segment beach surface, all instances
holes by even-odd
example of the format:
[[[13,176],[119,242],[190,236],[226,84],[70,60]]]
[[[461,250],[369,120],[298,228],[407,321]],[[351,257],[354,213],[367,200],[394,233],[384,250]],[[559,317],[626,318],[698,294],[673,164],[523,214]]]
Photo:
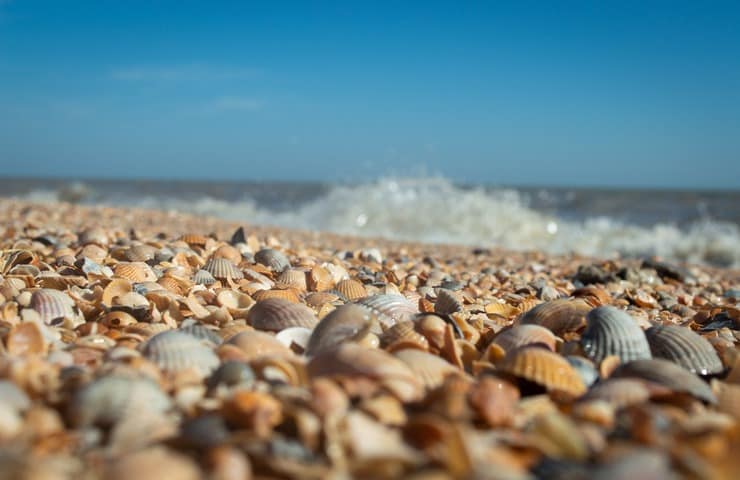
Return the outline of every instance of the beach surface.
[[[649,471],[656,478],[731,478],[738,468],[740,405],[740,270],[648,258],[625,259],[402,241],[264,226],[180,212],[1,199],[0,214],[0,478],[179,478],[626,478]]]

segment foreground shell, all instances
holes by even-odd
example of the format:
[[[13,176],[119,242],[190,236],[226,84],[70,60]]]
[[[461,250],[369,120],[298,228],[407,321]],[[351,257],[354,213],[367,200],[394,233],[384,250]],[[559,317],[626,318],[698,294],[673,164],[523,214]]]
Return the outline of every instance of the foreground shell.
[[[292,327],[297,327],[314,328],[319,321],[311,309],[302,304],[295,303],[279,298],[269,298],[256,303],[247,314],[247,321],[255,328],[260,330],[275,331],[280,331]]]
[[[592,309],[585,301],[578,299],[558,299],[540,304],[522,314],[517,322],[520,324],[535,324],[547,328],[557,335],[561,335],[567,332],[577,331],[585,325],[585,316]]]
[[[170,330],[152,336],[142,347],[142,354],[157,365],[164,371],[168,373],[178,373],[192,369],[201,375],[206,376],[219,365],[219,360],[215,353],[199,339],[190,334],[175,330]]]
[[[677,325],[652,326],[645,332],[653,357],[669,360],[698,375],[712,375],[722,373],[724,367],[717,353],[708,340],[691,330]]]
[[[50,324],[54,321],[60,318],[71,318],[75,317],[74,301],[65,293],[61,291],[49,289],[38,289],[32,293],[30,301],[30,307],[35,310],[46,324]]]
[[[613,378],[638,378],[658,384],[676,392],[686,393],[709,403],[716,403],[716,399],[708,385],[694,374],[667,360],[654,358],[656,359],[637,360],[621,365],[615,369],[611,376]]]
[[[631,378],[611,378],[593,386],[580,400],[588,401],[599,400],[608,402],[618,409],[645,402],[650,398],[650,390],[643,380]]]
[[[374,311],[378,316],[378,318],[382,325],[387,328],[398,322],[411,319],[415,315],[419,313],[417,307],[403,296],[395,294],[380,294],[367,297],[356,302],[357,304],[362,305]]]
[[[372,310],[359,305],[350,304],[339,307],[328,314],[317,324],[309,340],[306,351],[306,355],[314,355],[322,351],[332,349],[345,342],[360,340],[369,333],[377,330],[377,317]]]
[[[581,345],[586,355],[599,364],[606,357],[612,355],[619,357],[622,362],[628,362],[634,360],[651,358],[650,348],[644,333],[628,313],[611,306],[603,306],[591,310],[587,316],[587,327],[581,338]]]
[[[235,264],[229,260],[224,258],[210,258],[204,266],[203,269],[210,273],[215,279],[226,281],[227,279],[238,280],[243,279],[243,274]]]
[[[578,374],[568,362],[561,356],[545,348],[534,346],[524,346],[509,352],[497,366],[497,371],[533,382],[544,387],[549,391],[561,391],[574,396],[579,396],[586,391],[586,387]]]

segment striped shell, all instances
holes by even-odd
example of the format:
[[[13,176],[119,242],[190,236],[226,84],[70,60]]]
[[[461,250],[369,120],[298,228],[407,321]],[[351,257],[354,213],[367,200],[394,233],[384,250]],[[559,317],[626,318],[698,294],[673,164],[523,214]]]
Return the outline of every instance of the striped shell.
[[[230,279],[235,280],[239,280],[243,278],[243,274],[235,264],[229,260],[224,258],[211,258],[206,263],[203,269],[210,273],[215,278],[219,280],[225,280]]]
[[[393,353],[395,357],[404,362],[412,371],[419,380],[421,380],[427,389],[433,389],[439,387],[444,381],[447,376],[451,374],[461,374],[460,370],[445,360],[438,356],[416,349],[401,349]]]
[[[585,325],[585,316],[592,309],[587,303],[579,299],[558,299],[539,304],[533,308],[523,313],[519,318],[518,324],[536,324],[547,328],[557,335],[561,335],[567,332],[577,331]]]
[[[510,351],[525,345],[538,343],[547,346],[548,349],[555,351],[556,347],[556,337],[551,331],[544,327],[532,324],[525,324],[523,325],[515,325],[509,328],[503,330],[494,338],[493,343],[499,346],[506,352]]]
[[[334,289],[336,291],[349,301],[353,301],[364,297],[367,295],[367,291],[364,285],[359,281],[351,279],[344,279],[337,283]]]
[[[619,357],[622,362],[628,362],[634,360],[651,358],[650,348],[644,333],[628,313],[611,306],[603,306],[591,310],[587,316],[587,328],[582,334],[580,342],[585,354],[595,362],[599,363],[606,357],[612,355]]]
[[[38,313],[43,321],[47,324],[51,324],[55,320],[61,318],[70,318],[75,317],[75,304],[71,297],[61,291],[49,289],[38,289],[32,293],[30,301],[30,307]]]
[[[717,353],[708,340],[688,328],[675,325],[666,325],[664,326],[653,326],[645,332],[652,354],[656,358],[661,358],[669,360],[698,375],[714,375],[722,372],[724,367]]]
[[[214,345],[218,345],[222,343],[222,338],[218,335],[217,330],[194,322],[187,324],[183,323],[179,329],[179,331],[190,335],[199,340],[209,342]]]
[[[219,365],[219,360],[215,353],[199,339],[190,334],[175,330],[168,330],[151,337],[142,347],[142,354],[148,359],[160,367],[163,371],[174,374],[187,370],[192,369],[201,375],[206,376]]]
[[[290,262],[286,255],[279,251],[269,248],[265,248],[254,254],[254,261],[270,268],[276,272],[282,272],[291,266]]]
[[[332,349],[345,342],[360,340],[368,334],[377,330],[377,317],[371,309],[358,305],[348,304],[339,307],[328,314],[318,322],[309,340],[306,351],[306,355],[314,355],[323,351]]]
[[[111,426],[132,415],[139,415],[144,411],[150,414],[160,414],[166,412],[171,406],[170,398],[163,392],[155,382],[142,378],[131,378],[120,376],[106,376],[89,383],[76,392],[73,399],[70,403],[69,417],[72,424],[78,427],[83,427],[95,425],[106,427]]]
[[[215,250],[211,256],[213,258],[224,258],[230,261],[235,264],[239,264],[242,260],[242,256],[240,251],[235,247],[227,244],[223,244]]]
[[[382,344],[390,350],[396,350],[400,348],[417,348],[423,350],[429,350],[429,343],[425,336],[420,333],[416,330],[416,324],[412,321],[404,321],[395,324],[384,332],[380,338]]]
[[[144,245],[136,245],[129,248],[123,253],[123,257],[126,261],[131,262],[148,262],[154,259],[157,250],[158,249],[150,245],[142,244]]]
[[[437,293],[437,298],[434,307],[434,312],[440,315],[447,315],[458,312],[463,311],[463,302],[458,294],[448,289],[440,288]]]
[[[157,276],[147,264],[142,262],[129,262],[127,263],[120,263],[114,267],[114,275],[117,277],[124,278],[135,283],[157,280]]]
[[[191,246],[205,247],[209,239],[208,237],[202,235],[189,233],[191,234],[184,234],[179,238],[186,243]]]
[[[277,289],[259,290],[253,293],[252,296],[256,301],[261,302],[270,299],[282,299],[294,303],[300,303],[300,298],[298,293],[295,289],[287,288],[285,289]]]
[[[619,409],[647,401],[650,397],[650,390],[644,381],[632,378],[610,378],[593,386],[581,399],[585,401],[600,400],[605,401],[613,405]]]
[[[561,391],[574,396],[580,396],[586,391],[586,387],[578,374],[568,362],[561,356],[547,349],[535,346],[524,346],[509,352],[497,366],[497,371],[530,381],[545,387],[549,391]]]
[[[302,291],[307,291],[306,271],[290,268],[283,271],[277,278],[277,282],[285,286],[293,288]]]
[[[207,270],[200,269],[194,274],[193,279],[194,283],[198,285],[203,285],[208,286],[213,284],[216,282],[216,278]]]
[[[302,304],[292,302],[279,298],[269,298],[255,304],[251,309],[246,317],[249,324],[258,330],[280,331],[290,327],[303,327],[313,329],[319,321],[311,309]]]
[[[356,302],[358,304],[366,307],[374,311],[382,325],[387,328],[398,322],[410,319],[419,312],[417,307],[403,296],[396,294],[380,294],[367,297]]]
[[[708,403],[716,403],[716,399],[708,385],[694,374],[667,360],[655,358],[649,359],[637,360],[621,365],[615,369],[610,378],[638,378],[659,384],[673,391],[687,393]]]

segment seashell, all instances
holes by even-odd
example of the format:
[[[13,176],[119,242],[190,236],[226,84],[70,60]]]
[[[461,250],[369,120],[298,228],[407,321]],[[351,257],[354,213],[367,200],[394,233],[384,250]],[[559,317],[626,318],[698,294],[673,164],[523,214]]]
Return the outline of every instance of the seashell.
[[[367,297],[356,302],[356,303],[372,310],[376,315],[379,321],[383,327],[387,328],[398,322],[412,319],[413,316],[419,313],[417,307],[404,297],[396,294],[380,294]]]
[[[203,285],[208,286],[214,284],[216,281],[215,277],[207,270],[200,269],[194,274],[193,279],[194,283],[198,285]]]
[[[724,369],[722,362],[714,348],[708,340],[688,328],[675,325],[664,325],[662,326],[654,326],[645,331],[646,335],[653,357],[667,359],[698,375],[712,375],[721,373]]]
[[[740,422],[740,385],[722,382],[713,378],[711,384],[712,390],[717,399],[717,409],[722,412],[730,415]]]
[[[437,298],[434,307],[434,312],[440,315],[449,315],[463,310],[463,303],[458,294],[448,289],[440,288],[437,293]]]
[[[128,263],[119,263],[114,269],[114,274],[116,277],[123,278],[135,283],[151,281],[157,281],[157,276],[147,264],[142,262],[130,262]]]
[[[321,319],[315,327],[307,345],[306,354],[310,356],[315,355],[323,351],[332,349],[344,342],[358,341],[371,332],[378,332],[377,317],[372,310],[362,306],[353,304],[348,304],[339,307]]]
[[[203,270],[207,271],[216,279],[226,281],[229,279],[234,280],[241,280],[244,276],[240,269],[233,263],[229,260],[224,258],[210,258],[203,267]]]
[[[258,263],[268,267],[277,272],[282,272],[291,266],[289,259],[280,251],[269,248],[265,248],[255,253],[254,260]]]
[[[642,330],[628,313],[611,306],[602,306],[591,310],[587,316],[587,328],[582,334],[580,342],[585,354],[598,364],[607,356],[615,355],[623,362],[628,362],[634,360],[651,358],[650,347]]]
[[[195,337],[187,333],[176,330],[169,330],[152,336],[141,348],[143,355],[161,368],[164,372],[177,374],[186,370],[192,370],[205,377],[219,365],[220,361],[214,352]]]
[[[122,456],[116,457],[114,461],[107,465],[102,477],[111,480],[122,480],[137,479],[146,480],[164,478],[182,480],[197,480],[205,477],[201,472],[196,462],[184,455],[158,445],[134,451]]]
[[[309,329],[313,329],[319,321],[311,309],[302,304],[292,302],[279,298],[270,298],[254,304],[246,318],[249,324],[255,328],[260,330],[275,331],[281,331],[290,327],[304,327]]]
[[[478,415],[485,420],[490,427],[509,426],[513,421],[516,406],[520,398],[520,393],[517,387],[508,381],[487,375],[480,378],[470,391],[469,398],[469,402]]]
[[[587,460],[590,454],[588,444],[582,432],[570,418],[557,411],[550,414],[536,416],[529,427],[534,443],[547,457],[568,459],[580,462]]]
[[[237,361],[227,361],[223,363],[212,373],[207,382],[208,391],[212,391],[221,386],[229,387],[240,386],[249,387],[255,382],[255,374],[249,365],[243,362]]]
[[[0,380],[0,404],[6,405],[16,412],[23,412],[29,409],[31,405],[31,401],[26,392],[20,389],[17,385],[10,381],[6,380]]]
[[[125,250],[123,254],[123,259],[129,262],[148,262],[154,259],[158,249],[150,245],[143,244],[133,246]]]
[[[223,418],[215,414],[207,414],[184,421],[180,428],[179,438],[187,447],[205,450],[213,448],[229,440],[230,434]]]
[[[462,374],[460,370],[440,357],[417,349],[401,349],[393,353],[394,356],[405,363],[428,390],[436,388],[442,385],[448,375],[455,374]]]
[[[585,385],[589,387],[595,383],[599,378],[599,372],[591,361],[582,357],[570,355],[564,357],[575,370],[578,374]]]
[[[493,302],[485,305],[484,309],[487,315],[493,315],[503,317],[508,319],[520,312],[520,310],[513,306],[506,303]]]
[[[133,378],[113,375],[99,378],[87,384],[77,391],[69,405],[69,418],[72,424],[78,427],[86,427],[95,425],[103,427],[109,427],[130,416],[140,415],[144,411],[150,414],[163,414],[171,408],[171,402],[168,396],[153,381],[143,378]]]
[[[232,345],[238,349],[242,360],[247,362],[265,356],[290,357],[294,355],[292,351],[272,335],[264,332],[253,330],[249,330],[237,334],[231,337],[225,344]]]
[[[224,258],[237,265],[243,260],[242,255],[240,251],[235,247],[227,244],[223,244],[215,250],[211,256],[211,258]]]
[[[173,328],[164,323],[137,323],[132,325],[131,325],[124,328],[124,332],[137,335],[140,335],[144,337],[150,337],[159,333],[170,330]]]
[[[290,268],[285,270],[278,276],[277,281],[282,285],[304,292],[307,290],[307,286],[306,271]]]
[[[106,286],[102,294],[102,303],[107,306],[112,306],[115,298],[123,295],[132,291],[132,286],[131,282],[125,279],[114,279]]]
[[[418,400],[423,392],[423,385],[413,372],[404,362],[381,350],[366,348],[354,343],[342,343],[337,348],[322,351],[309,361],[307,368],[308,374],[312,377],[337,377],[351,379],[358,377],[368,378],[377,381],[403,402]]]
[[[208,342],[216,346],[221,344],[223,340],[216,329],[208,328],[207,326],[194,322],[187,324],[183,323],[178,330],[189,335],[190,335],[199,340]]]
[[[386,330],[380,338],[381,342],[391,350],[397,350],[400,348],[417,348],[423,350],[429,350],[429,343],[425,336],[420,333],[416,330],[416,324],[412,321],[403,321],[396,324]]]
[[[176,278],[169,276],[162,276],[157,282],[158,285],[169,291],[178,295],[184,295],[188,289],[184,283],[184,282]]]
[[[65,293],[57,290],[49,289],[39,289],[34,291],[31,295],[29,306],[38,313],[42,320],[47,324],[51,324],[61,318],[74,318],[77,316],[75,310],[75,304],[71,297]]]
[[[533,382],[544,387],[549,391],[560,391],[573,396],[579,396],[585,392],[586,388],[578,374],[564,358],[547,349],[535,346],[524,346],[507,353],[503,360],[495,367],[497,371]]]
[[[333,293],[326,291],[320,292],[314,292],[307,295],[305,299],[306,304],[314,308],[318,308],[326,304],[332,304],[339,301],[340,297]]]
[[[102,246],[106,246],[109,242],[109,240],[107,232],[101,228],[88,228],[79,233],[77,241],[79,245],[96,244]]]
[[[210,239],[202,235],[189,233],[191,234],[185,234],[181,236],[179,240],[184,242],[191,246],[205,247]]]
[[[350,279],[344,279],[337,283],[334,289],[350,302],[364,297],[367,295],[367,291],[362,283],[356,280]]]
[[[7,336],[6,345],[7,354],[20,356],[31,354],[41,354],[45,353],[46,345],[43,335],[38,325],[33,322],[24,322],[14,327]]]
[[[307,283],[310,291],[319,292],[331,289],[334,285],[334,281],[331,273],[321,266],[316,266],[312,268],[307,277]]]
[[[518,320],[518,324],[536,324],[547,328],[557,335],[578,330],[586,324],[585,316],[592,309],[587,303],[579,299],[558,299],[542,303],[523,313]]]
[[[275,336],[276,339],[286,346],[295,351],[297,346],[297,353],[302,353],[306,350],[312,331],[311,329],[303,327],[289,327],[278,332]]]
[[[270,299],[274,299],[278,298],[294,303],[299,303],[300,299],[298,294],[295,290],[288,288],[290,289],[281,289],[259,290],[253,293],[253,297],[257,302],[261,302]]]
[[[255,305],[255,301],[248,295],[239,291],[228,289],[224,289],[219,291],[216,298],[217,302],[220,306],[226,307],[233,318],[245,318],[253,305]]]
[[[251,429],[261,438],[267,438],[274,427],[281,423],[283,418],[282,405],[277,399],[266,393],[239,390],[232,395],[223,406],[223,416],[229,422],[243,428]]]
[[[632,378],[610,378],[593,386],[579,401],[593,401],[598,400],[607,402],[618,409],[645,402],[650,399],[651,393],[645,381]]]
[[[686,393],[708,403],[716,403],[716,399],[708,385],[695,375],[670,361],[658,358],[650,359],[635,360],[621,365],[615,369],[610,378],[638,378],[658,384],[676,392]]]
[[[503,330],[497,334],[492,343],[497,345],[502,348],[505,352],[508,352],[522,346],[532,344],[540,344],[555,352],[556,347],[556,337],[551,331],[544,327],[534,324],[524,324],[522,325],[515,325],[509,328]]]

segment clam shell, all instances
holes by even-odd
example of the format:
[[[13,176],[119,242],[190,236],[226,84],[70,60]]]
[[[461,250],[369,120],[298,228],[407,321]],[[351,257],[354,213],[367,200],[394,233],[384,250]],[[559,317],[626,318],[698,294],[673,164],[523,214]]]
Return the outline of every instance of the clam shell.
[[[611,306],[603,306],[591,310],[587,316],[587,328],[582,334],[580,342],[586,356],[599,363],[606,357],[612,355],[619,357],[622,362],[628,362],[634,360],[651,358],[650,347],[643,331],[628,313]]]
[[[216,354],[200,340],[192,335],[181,331],[169,330],[151,337],[142,347],[142,354],[148,359],[157,365],[164,371],[168,373],[177,373],[192,369],[201,375],[206,376],[219,365],[219,360]]]
[[[310,356],[326,350],[332,349],[345,342],[356,341],[361,339],[373,331],[377,331],[377,316],[369,309],[360,305],[348,304],[339,307],[331,312],[319,321],[314,330],[307,345],[306,354]]]
[[[561,335],[567,332],[577,331],[585,325],[585,316],[592,309],[587,303],[579,299],[558,299],[542,303],[523,313],[519,318],[518,324],[536,324],[547,328],[557,335]]]
[[[142,244],[144,245],[136,245],[129,248],[123,253],[123,257],[126,261],[131,262],[148,262],[154,259],[158,249],[150,245]]]
[[[45,353],[46,347],[46,343],[41,330],[37,324],[33,322],[23,322],[12,329],[8,334],[6,341],[6,349],[8,354],[13,355],[40,354]]]
[[[114,274],[116,277],[123,278],[135,283],[151,281],[157,281],[157,276],[147,264],[142,262],[129,262],[127,263],[119,263],[114,269]]]
[[[458,312],[463,311],[463,304],[462,300],[458,294],[448,289],[440,288],[437,293],[437,299],[434,305],[434,312],[440,315],[447,315]]]
[[[336,302],[340,301],[340,297],[337,295],[328,291],[324,291],[320,292],[314,292],[307,295],[305,299],[306,304],[312,307],[318,308],[326,304],[332,304]]]
[[[289,259],[280,251],[269,248],[259,250],[254,256],[254,260],[258,263],[268,267],[277,272],[282,272],[291,266]]]
[[[249,330],[237,334],[231,337],[226,343],[234,346],[238,348],[242,355],[242,359],[247,362],[265,356],[293,356],[293,352],[272,335],[267,333],[253,330]]]
[[[236,247],[227,244],[223,244],[215,250],[211,256],[213,258],[223,258],[227,259],[233,263],[238,265],[242,260],[242,256],[240,251]]]
[[[380,338],[382,344],[392,350],[396,350],[399,346],[402,348],[412,346],[424,350],[429,350],[429,343],[425,336],[420,333],[416,330],[416,324],[410,320],[397,323],[385,331]]]
[[[543,345],[554,352],[556,348],[556,337],[551,331],[544,327],[533,324],[525,324],[523,325],[515,325],[509,328],[503,330],[494,337],[493,343],[499,346],[506,352],[510,351],[522,346],[537,343]]]
[[[636,360],[621,365],[615,369],[610,378],[640,378],[663,386],[673,391],[689,394],[708,403],[716,403],[716,399],[708,385],[695,375],[672,362],[664,359],[655,358],[651,359]]]
[[[32,292],[29,306],[38,313],[41,318],[46,324],[50,324],[55,320],[61,318],[72,318],[76,316],[75,309],[75,304],[71,297],[65,293],[61,291],[50,289],[39,289]]]
[[[440,357],[417,349],[401,349],[393,353],[394,356],[404,362],[424,385],[428,389],[433,389],[442,385],[446,377],[451,374],[458,374],[462,373],[460,370]]]
[[[216,282],[216,278],[207,270],[200,269],[194,274],[193,279],[194,283],[198,285],[203,285],[208,286],[213,284]]]
[[[366,307],[374,311],[378,317],[378,319],[383,326],[387,328],[398,322],[411,319],[419,312],[417,307],[403,296],[395,294],[380,294],[367,297],[356,302],[358,304]]]
[[[580,396],[586,391],[586,387],[578,374],[564,358],[547,349],[535,346],[524,346],[509,352],[497,366],[497,371],[536,383],[544,387],[549,391],[561,391],[574,396]]]
[[[211,258],[206,263],[202,269],[210,273],[213,277],[219,280],[226,281],[227,279],[238,280],[243,279],[243,273],[236,265],[229,260],[224,258]]]
[[[364,285],[359,281],[351,279],[344,279],[337,283],[334,289],[350,302],[364,297],[367,295],[367,291]]]
[[[662,326],[654,326],[645,331],[646,335],[653,357],[667,359],[698,375],[712,375],[722,373],[724,367],[717,353],[708,340],[688,328],[675,325],[666,325]]]
[[[647,401],[651,395],[650,390],[644,381],[632,378],[610,378],[593,386],[580,400],[587,401],[601,400],[607,402],[619,409]]]
[[[302,327],[313,329],[319,321],[311,309],[302,304],[295,303],[279,298],[271,298],[256,303],[251,309],[246,317],[249,324],[258,330],[280,331],[290,327]]]

